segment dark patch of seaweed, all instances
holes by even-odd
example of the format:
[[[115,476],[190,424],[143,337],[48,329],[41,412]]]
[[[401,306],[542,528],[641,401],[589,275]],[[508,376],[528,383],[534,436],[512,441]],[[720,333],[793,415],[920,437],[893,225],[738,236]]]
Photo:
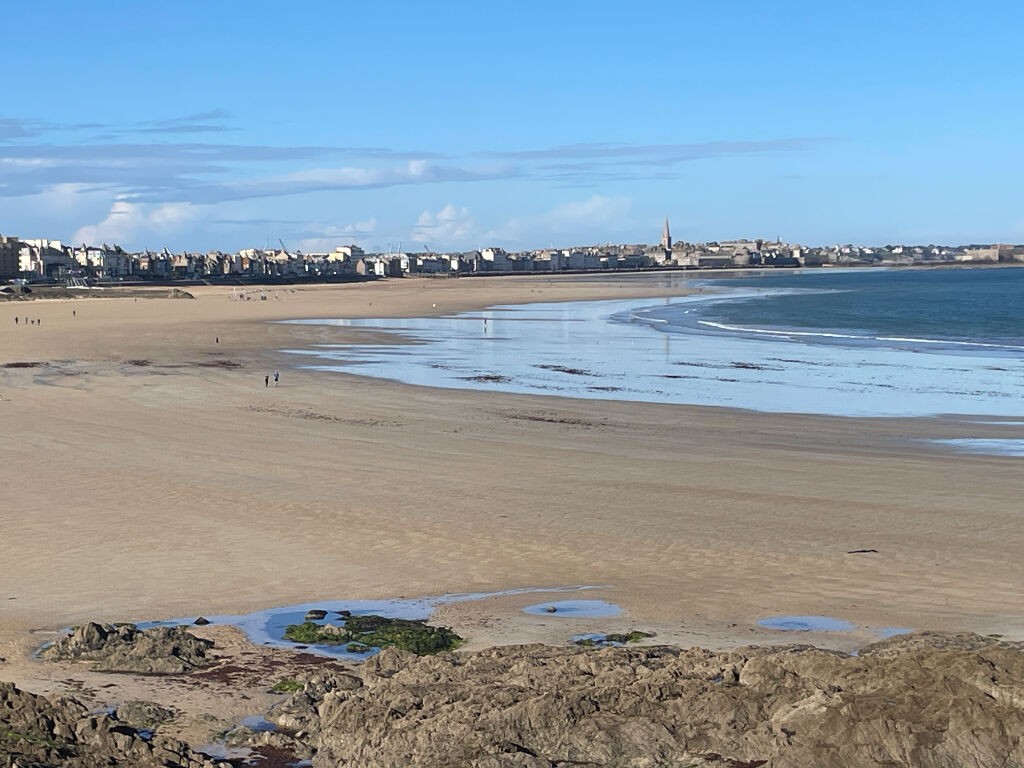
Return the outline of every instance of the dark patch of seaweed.
[[[595,375],[590,371],[584,369],[548,364],[538,364],[533,367],[541,369],[568,374],[568,375],[585,376],[590,376]]]
[[[345,617],[341,626],[330,625],[326,626],[309,621],[287,627],[283,636],[289,641],[311,645],[343,645],[352,652],[362,652],[375,648],[394,647],[421,655],[427,655],[453,650],[463,643],[463,639],[449,628],[429,625],[420,620],[391,618],[372,614]]]
[[[508,383],[512,381],[510,377],[498,374],[479,374],[470,376],[458,377],[463,380],[484,383]]]

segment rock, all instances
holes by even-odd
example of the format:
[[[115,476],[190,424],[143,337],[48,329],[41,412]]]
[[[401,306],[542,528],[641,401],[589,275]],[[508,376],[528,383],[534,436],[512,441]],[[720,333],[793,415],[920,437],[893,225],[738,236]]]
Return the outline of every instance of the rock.
[[[302,691],[297,692],[288,699],[274,706],[264,718],[281,728],[293,732],[309,732],[318,730],[319,722],[317,709],[320,703],[333,691],[353,691],[363,686],[362,678],[342,673],[325,673],[314,676],[306,682]]]
[[[198,616],[193,623],[193,624],[197,626],[205,626],[210,624],[211,621],[202,616]]]
[[[138,729],[155,729],[175,717],[175,712],[156,703],[142,700],[134,700],[118,705],[115,712],[117,719]]]
[[[134,728],[106,715],[90,715],[84,705],[71,698],[40,696],[20,690],[11,683],[0,682],[0,765],[39,768],[97,768],[103,766],[123,765],[139,768],[218,768],[227,764],[214,761],[192,751],[182,742],[157,736],[148,741]]]
[[[926,649],[965,651],[979,651],[983,649],[1007,649],[1024,650],[1024,643],[1003,642],[971,633],[947,633],[928,631],[922,631],[913,633],[898,635],[873,643],[860,651],[861,656],[880,656],[893,657]]]
[[[317,621],[325,619],[327,615],[327,611],[319,609],[312,609],[306,612],[304,620],[307,621]]]
[[[252,748],[269,747],[279,753],[283,753],[291,758],[290,763],[311,758],[313,753],[308,743],[288,734],[275,731],[258,731],[244,726],[240,726],[229,733],[225,740],[227,746]]]
[[[330,674],[292,699],[291,716],[310,734],[318,765],[356,765],[366,768],[469,766],[549,768],[556,765],[665,767],[686,765],[726,768],[833,766],[864,768],[890,765],[1024,768],[1024,654],[1021,647],[976,636],[920,635],[885,640],[859,657],[807,647],[753,648],[724,652],[660,647],[587,649],[526,646],[423,657],[388,649],[361,666],[362,686],[332,683]]]
[[[214,642],[189,634],[184,627],[157,627],[142,631],[133,625],[105,626],[90,622],[77,628],[69,635],[45,649],[40,656],[49,660],[87,660],[96,662],[94,669],[101,671],[130,672],[153,674],[180,674],[211,664],[206,652]]]
[[[248,745],[269,762],[312,755],[316,766],[542,768],[571,765],[643,768],[801,768],[811,766],[854,768],[906,765],[916,768],[1024,768],[1024,646],[969,634],[918,633],[877,642],[856,656],[804,646],[713,651],[652,646],[587,649],[533,645],[424,656],[389,648],[359,666],[359,676],[324,667],[266,715],[282,732],[235,729],[228,742]],[[149,717],[154,721],[170,712],[148,702],[127,702],[114,716],[91,714],[75,700],[34,696],[0,682],[0,766],[92,768],[104,765],[129,765],[144,768],[210,768],[214,763],[157,732],[148,743],[136,729]],[[126,636],[139,646],[136,627],[83,626],[63,642],[83,657],[122,645]]]
[[[558,609],[556,608],[558,607],[551,605],[553,606],[549,606],[545,609],[547,613],[556,613]]]
[[[413,653],[391,647],[383,650],[365,662],[362,669],[364,683],[371,684],[378,678],[383,679],[389,678],[404,668],[417,656]]]

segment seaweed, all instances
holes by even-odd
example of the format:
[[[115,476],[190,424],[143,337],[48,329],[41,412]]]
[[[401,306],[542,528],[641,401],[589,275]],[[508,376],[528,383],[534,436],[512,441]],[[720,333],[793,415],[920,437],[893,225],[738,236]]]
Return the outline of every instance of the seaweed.
[[[428,655],[455,649],[463,643],[463,639],[449,628],[432,626],[418,620],[390,618],[371,614],[346,617],[342,625],[320,625],[310,621],[288,626],[284,634],[285,639],[298,643],[310,645],[345,645],[347,651],[359,653],[376,648],[394,647],[421,655]]]
[[[304,683],[301,681],[289,678],[278,680],[269,690],[274,693],[293,693],[304,689]]]

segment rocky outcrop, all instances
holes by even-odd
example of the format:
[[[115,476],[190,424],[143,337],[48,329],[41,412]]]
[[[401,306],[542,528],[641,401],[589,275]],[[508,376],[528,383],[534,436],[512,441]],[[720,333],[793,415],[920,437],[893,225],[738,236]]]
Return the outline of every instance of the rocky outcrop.
[[[917,635],[885,641],[858,657],[806,647],[755,648],[726,652],[655,647],[582,649],[539,646],[504,647],[473,653],[422,657],[389,649],[363,664],[360,681],[348,676],[323,676],[268,716],[283,725],[301,731],[316,749],[314,766],[359,766],[363,768],[477,766],[485,768],[552,768],[556,766],[698,766],[740,768],[765,765],[771,768],[913,766],[920,768],[1024,768],[1024,653],[1019,647],[974,636]]]
[[[42,651],[41,656],[49,660],[95,660],[95,669],[99,671],[128,672],[151,674],[181,674],[211,664],[206,652],[214,645],[211,641],[196,637],[181,627],[157,627],[141,631],[131,624],[111,626],[90,622],[73,629],[72,633]]]
[[[313,753],[308,739],[275,731],[255,730],[241,725],[227,734],[224,741],[228,746],[249,748],[255,752],[283,756],[287,756],[289,764],[310,759]]]
[[[238,727],[224,740],[288,762],[311,755],[315,767],[355,766],[362,768],[478,766],[482,768],[533,768],[617,766],[628,768],[855,768],[909,766],[916,768],[1024,768],[1024,646],[969,634],[919,633],[878,642],[855,656],[803,646],[713,651],[664,647],[598,648],[523,646],[424,657],[389,648],[364,663],[355,674],[319,667],[299,691],[266,715],[280,730]],[[35,696],[0,683],[0,767],[131,765],[194,768],[215,764],[160,734],[160,723],[175,713],[151,702],[126,702],[112,715],[90,713],[74,700]],[[151,630],[85,625],[44,653],[51,658],[95,659],[107,669],[182,672],[205,663],[209,644],[180,628]]]
[[[176,713],[172,710],[150,701],[134,700],[119,704],[116,708],[115,714],[117,719],[137,729],[153,730],[174,718]]]
[[[314,744],[318,742],[320,727],[319,707],[333,691],[354,691],[364,686],[361,678],[348,674],[333,672],[327,672],[314,676],[304,684],[303,690],[297,692],[288,699],[275,706],[267,716],[267,720],[287,731]]]
[[[90,714],[82,704],[72,699],[40,696],[19,690],[13,684],[0,682],[0,766],[7,768],[93,768],[120,765],[141,768],[229,768],[229,764],[212,760],[193,752],[183,742],[154,735],[148,739],[134,728],[106,714]]]

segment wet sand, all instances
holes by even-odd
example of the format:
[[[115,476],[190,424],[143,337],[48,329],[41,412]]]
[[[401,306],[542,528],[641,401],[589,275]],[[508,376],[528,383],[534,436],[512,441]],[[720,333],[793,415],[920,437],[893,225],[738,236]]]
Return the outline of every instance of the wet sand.
[[[522,278],[399,281],[330,287],[266,289],[267,300],[233,301],[231,288],[196,288],[196,299],[106,299],[0,303],[0,479],[0,657],[0,679],[31,681],[36,674],[24,654],[56,629],[89,619],[113,621],[230,613],[330,598],[378,598],[581,585],[603,586],[585,596],[622,606],[622,617],[582,621],[524,614],[520,609],[550,597],[524,594],[445,606],[437,614],[477,646],[528,641],[564,642],[574,632],[650,629],[663,641],[719,647],[755,642],[807,641],[852,648],[885,627],[967,630],[1024,638],[1022,548],[1020,458],[956,454],[914,442],[920,438],[959,437],[961,426],[941,419],[852,419],[420,388],[350,375],[303,371],[277,350],[379,336],[344,328],[269,323],[295,318],[420,315],[520,302],[678,294],[626,277],[601,280]],[[758,619],[779,615],[832,616],[855,624],[856,633],[786,633],[758,627]],[[14,316],[42,319],[39,326],[14,326]],[[282,372],[279,387],[263,380],[275,370]]]

